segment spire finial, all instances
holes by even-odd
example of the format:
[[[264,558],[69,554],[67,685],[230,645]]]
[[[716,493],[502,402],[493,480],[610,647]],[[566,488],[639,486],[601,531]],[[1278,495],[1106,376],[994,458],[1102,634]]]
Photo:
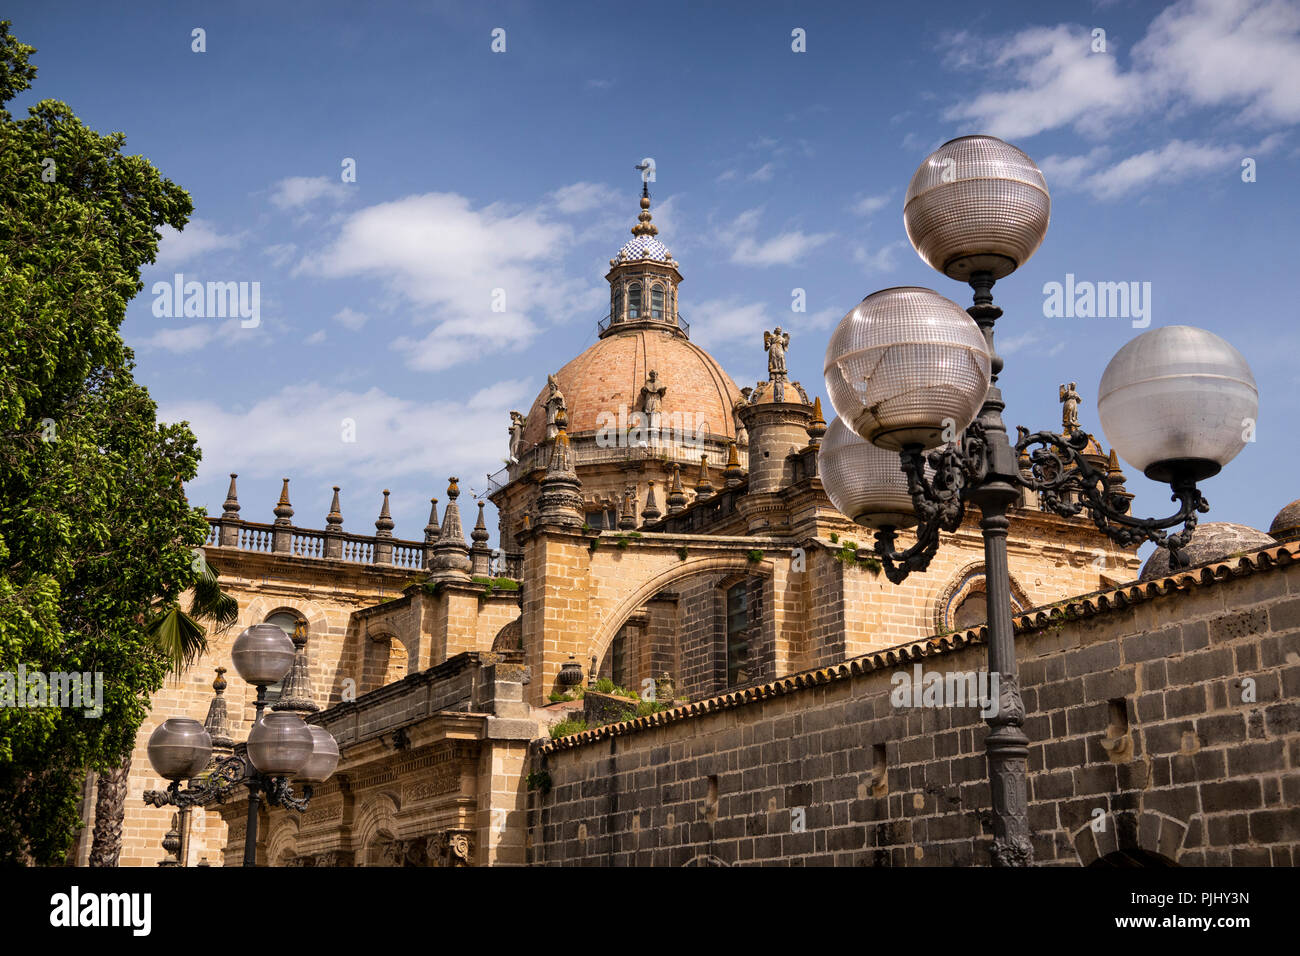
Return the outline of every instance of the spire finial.
[[[273,510],[276,517],[276,524],[289,524],[294,512],[289,499],[289,478],[283,478],[282,489],[278,503]]]
[[[634,236],[654,236],[658,234],[658,228],[653,225],[650,211],[650,199],[648,191],[648,182],[643,181],[643,192],[640,202],[640,212],[638,216],[638,223],[630,230]]]
[[[828,429],[824,418],[819,396],[814,399],[813,419],[806,427],[809,438],[809,445],[816,448]]]
[[[226,519],[237,519],[240,506],[237,497],[236,481],[237,473],[231,473],[227,496],[223,506],[223,512],[222,517]]]
[[[435,497],[430,497],[431,508],[428,522],[424,529],[424,539],[426,543],[432,542],[437,540],[439,536],[440,528],[437,510],[437,505],[438,499]]]
[[[686,497],[682,483],[679,464],[674,463],[672,480],[666,501],[669,515],[674,514],[684,509],[686,505]]]
[[[697,500],[705,500],[712,497],[715,492],[710,479],[707,455],[701,455],[701,462],[699,478],[695,488],[696,496]]]
[[[651,522],[657,520],[662,514],[657,504],[655,492],[655,484],[654,480],[649,480],[646,501],[641,513],[642,520],[646,522]]]
[[[326,518],[327,527],[331,529],[336,528],[341,529],[343,522],[339,496],[340,486],[333,486],[333,496],[330,511]]]
[[[390,492],[388,489],[383,489],[383,501],[380,514],[375,523],[377,530],[377,534],[381,536],[391,537],[392,530],[395,525],[390,512],[389,498]]]
[[[733,440],[729,442],[728,451],[728,458],[724,473],[725,482],[728,487],[734,487],[743,481],[744,474],[739,462],[737,443]]]

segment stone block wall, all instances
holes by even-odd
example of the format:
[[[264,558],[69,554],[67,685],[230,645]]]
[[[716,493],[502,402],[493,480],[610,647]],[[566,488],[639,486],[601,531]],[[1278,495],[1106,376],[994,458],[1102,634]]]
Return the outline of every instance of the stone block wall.
[[[1041,865],[1077,865],[1126,858],[1194,865],[1300,865],[1300,565],[1300,547],[1285,545],[1200,571],[1073,600],[1064,608],[1017,618],[1017,648],[1029,739],[1029,811],[1036,861]],[[534,745],[533,769],[549,773],[552,789],[530,793],[530,861],[543,864],[985,865],[992,831],[983,742],[987,729],[975,708],[894,707],[892,677],[900,671],[977,672],[985,669],[986,649],[975,630],[899,648],[622,725]]]

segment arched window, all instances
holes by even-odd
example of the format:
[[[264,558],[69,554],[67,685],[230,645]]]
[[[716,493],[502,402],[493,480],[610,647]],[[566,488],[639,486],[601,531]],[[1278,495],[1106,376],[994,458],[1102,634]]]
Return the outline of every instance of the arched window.
[[[264,623],[278,625],[291,640],[301,619],[290,611],[280,611],[270,615]],[[283,680],[267,687],[266,701],[268,705],[277,702],[281,696]]]
[[[727,682],[730,687],[749,681],[751,669],[749,663],[750,652],[749,643],[748,586],[744,580],[727,589],[726,599]]]
[[[641,298],[642,290],[640,284],[633,283],[628,286],[628,296],[627,317],[631,319],[639,317],[641,313]]]
[[[651,298],[651,317],[655,319],[661,319],[664,317],[665,295],[663,286],[657,284],[652,287]]]

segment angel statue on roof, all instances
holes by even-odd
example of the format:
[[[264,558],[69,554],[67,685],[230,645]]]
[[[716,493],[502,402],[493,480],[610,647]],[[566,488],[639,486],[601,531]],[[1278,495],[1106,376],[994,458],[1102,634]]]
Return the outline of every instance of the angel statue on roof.
[[[768,353],[769,379],[774,381],[785,378],[787,371],[785,357],[790,339],[789,332],[784,332],[779,326],[772,332],[764,331],[764,347]]]

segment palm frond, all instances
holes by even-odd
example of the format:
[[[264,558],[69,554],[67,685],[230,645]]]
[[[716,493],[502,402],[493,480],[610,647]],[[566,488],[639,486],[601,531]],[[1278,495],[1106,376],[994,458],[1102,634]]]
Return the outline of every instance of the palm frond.
[[[176,605],[155,617],[145,626],[145,633],[150,637],[157,648],[168,659],[172,671],[178,673],[188,666],[208,649],[205,629]]]
[[[196,619],[209,622],[215,626],[215,633],[220,634],[236,623],[238,616],[238,601],[222,590],[218,580],[220,572],[214,565],[204,562],[201,570],[193,585],[189,615]]]

